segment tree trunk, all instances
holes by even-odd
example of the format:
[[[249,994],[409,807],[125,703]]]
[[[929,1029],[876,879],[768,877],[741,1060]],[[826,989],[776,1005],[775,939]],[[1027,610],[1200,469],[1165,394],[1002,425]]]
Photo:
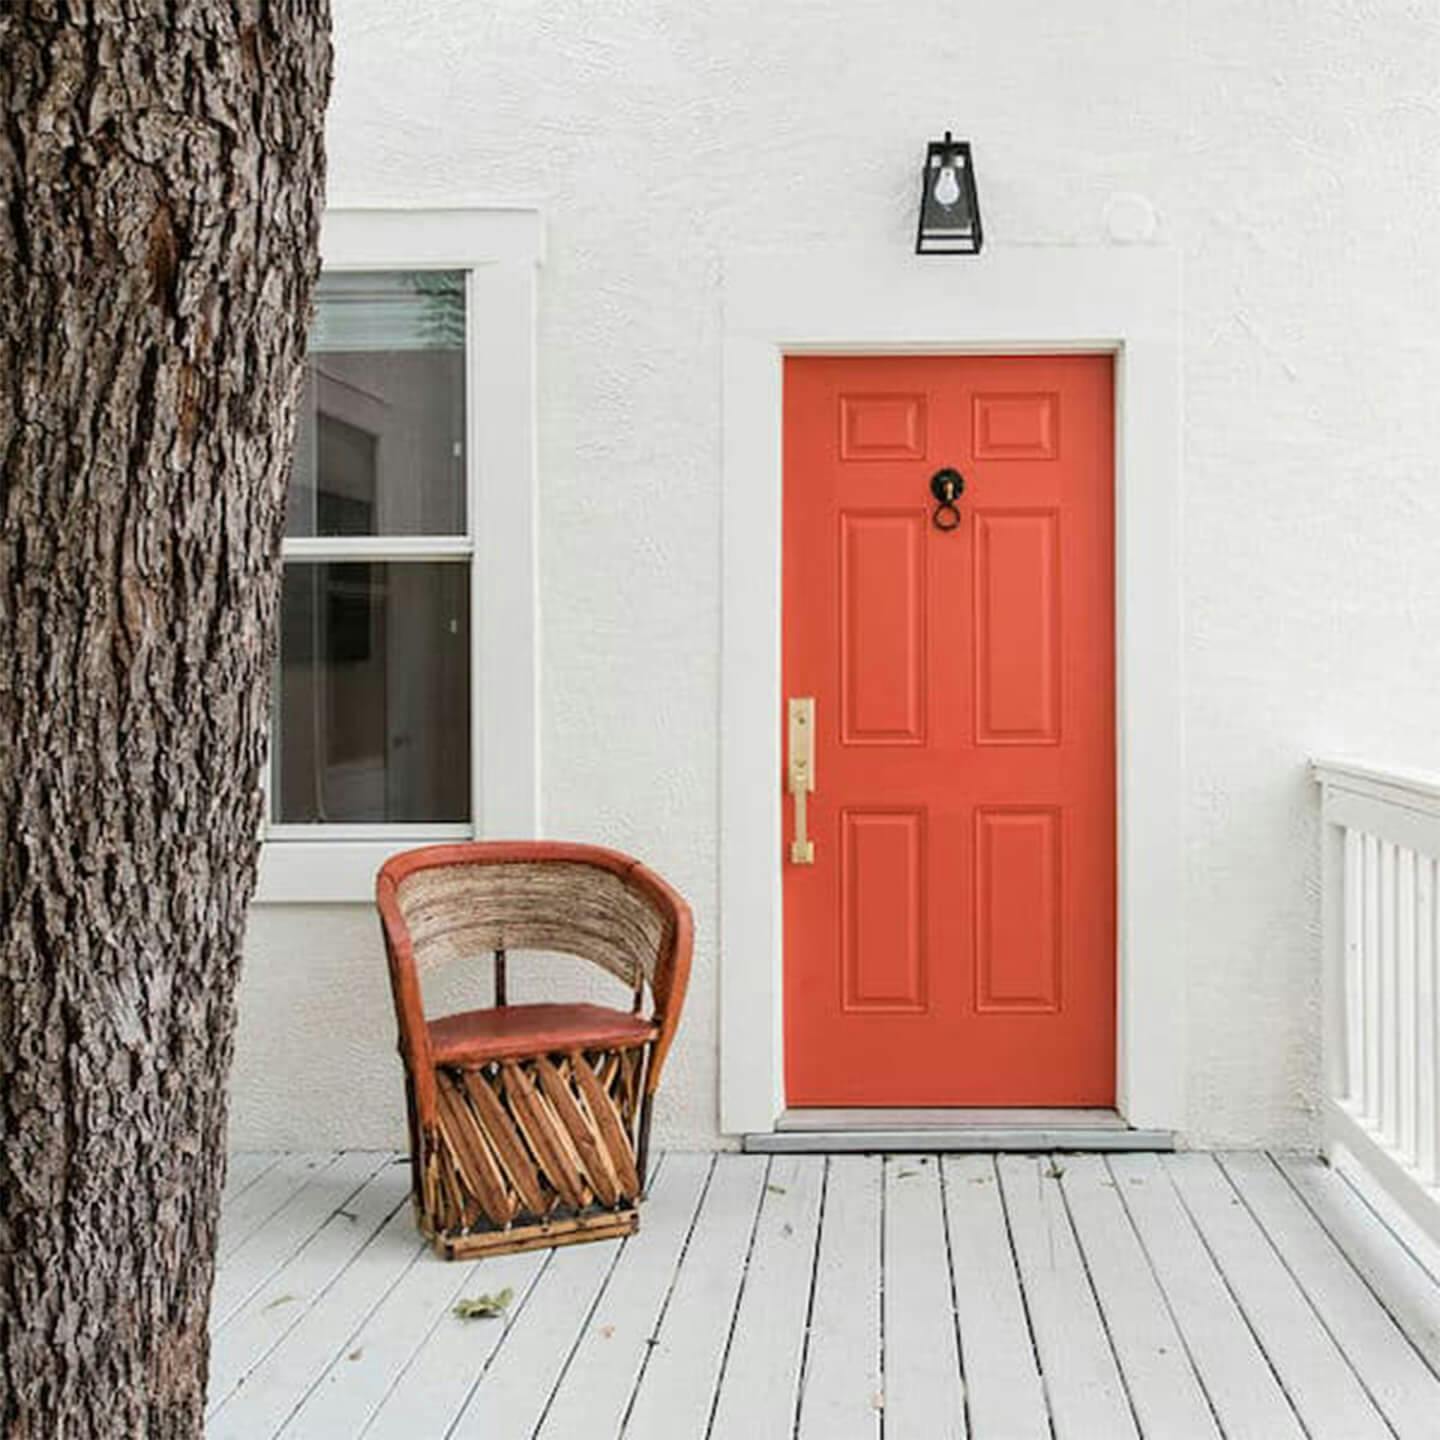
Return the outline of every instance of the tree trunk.
[[[0,1434],[10,1440],[84,1440],[201,1435],[211,1288],[241,934],[254,881],[278,592],[283,500],[316,258],[330,61],[327,0],[9,0],[0,16],[0,861]]]

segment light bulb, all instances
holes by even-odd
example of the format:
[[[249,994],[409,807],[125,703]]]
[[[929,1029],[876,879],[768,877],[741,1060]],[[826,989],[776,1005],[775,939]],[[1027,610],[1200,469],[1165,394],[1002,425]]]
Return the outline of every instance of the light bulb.
[[[941,166],[933,191],[933,196],[937,203],[947,209],[953,206],[960,197],[961,191],[955,169],[950,163]]]

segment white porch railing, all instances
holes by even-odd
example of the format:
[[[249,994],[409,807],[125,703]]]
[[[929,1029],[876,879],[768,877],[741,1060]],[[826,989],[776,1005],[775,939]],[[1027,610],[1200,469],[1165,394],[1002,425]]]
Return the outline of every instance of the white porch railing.
[[[1336,761],[1317,761],[1313,768],[1323,796],[1323,1037],[1325,1148],[1333,1165],[1356,1164],[1435,1239],[1440,1235],[1440,903],[1440,778]]]

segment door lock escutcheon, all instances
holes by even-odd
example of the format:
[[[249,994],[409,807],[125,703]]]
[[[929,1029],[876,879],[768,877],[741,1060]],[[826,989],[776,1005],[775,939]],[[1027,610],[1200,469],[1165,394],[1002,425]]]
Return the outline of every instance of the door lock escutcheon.
[[[814,697],[794,697],[788,701],[788,746],[787,787],[794,800],[795,812],[794,836],[790,849],[790,860],[797,865],[814,864],[814,844],[808,835],[807,797],[815,788],[815,703]]]
[[[961,515],[956,503],[965,491],[965,481],[963,475],[951,466],[935,471],[930,481],[930,492],[936,503],[932,516],[932,522],[936,529],[947,532],[957,529],[961,522]]]

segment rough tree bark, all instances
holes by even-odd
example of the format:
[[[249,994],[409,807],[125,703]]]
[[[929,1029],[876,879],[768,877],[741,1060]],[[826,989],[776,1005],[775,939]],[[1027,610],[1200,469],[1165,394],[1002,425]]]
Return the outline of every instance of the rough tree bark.
[[[285,482],[316,257],[330,60],[327,0],[7,0],[0,8],[0,1059],[0,1434],[10,1440],[200,1436],[207,1355],[206,1339],[241,935],[254,877]]]

